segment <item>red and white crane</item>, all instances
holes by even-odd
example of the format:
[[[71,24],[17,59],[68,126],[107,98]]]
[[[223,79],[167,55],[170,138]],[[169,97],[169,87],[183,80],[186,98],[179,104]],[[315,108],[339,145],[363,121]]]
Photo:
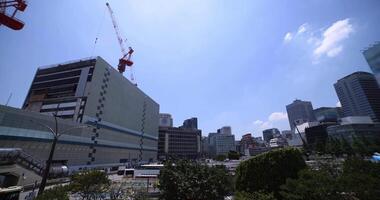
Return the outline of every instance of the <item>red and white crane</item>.
[[[18,10],[19,11],[23,12],[26,9],[27,5],[26,1],[22,0],[0,0],[0,25],[3,25],[8,27],[14,30],[19,30],[23,28],[24,27],[24,23],[20,20],[16,18],[15,17],[15,16]],[[15,8],[11,15],[8,15],[5,8],[14,7]]]
[[[109,4],[110,3],[106,3],[106,5],[110,14],[112,20],[113,26],[115,30],[117,38],[118,41],[121,49],[122,54],[122,58],[119,59],[118,69],[120,73],[123,73],[125,71],[126,67],[126,66],[131,67],[132,67],[133,63],[133,61],[131,61],[131,57],[134,51],[131,47],[128,47],[128,52],[126,49],[124,45],[125,45],[125,40],[121,37],[120,30],[115,17],[114,14],[114,13]],[[131,71],[131,81],[134,82],[134,78],[132,70]]]

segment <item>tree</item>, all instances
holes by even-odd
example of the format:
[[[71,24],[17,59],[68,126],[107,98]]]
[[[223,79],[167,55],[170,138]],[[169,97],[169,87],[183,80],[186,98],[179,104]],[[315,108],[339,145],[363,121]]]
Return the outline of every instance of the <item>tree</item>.
[[[284,185],[281,188],[280,194],[284,200],[295,200],[293,199],[302,200],[322,200],[320,199],[329,200],[342,199],[343,197],[337,189],[338,184],[333,175],[329,173],[329,170],[321,169],[323,170],[318,170],[314,171],[310,169],[305,169],[299,172],[299,179],[288,179]]]
[[[44,191],[44,193],[40,195],[35,199],[37,200],[69,200],[69,195],[68,195],[70,188],[69,186],[56,186],[52,188]]]
[[[351,157],[343,163],[343,170],[336,166],[332,165],[324,165],[321,169],[317,170],[306,169],[301,171],[297,179],[288,179],[285,185],[281,186],[280,194],[284,200],[292,200],[296,199],[301,200],[317,200],[321,199],[330,200],[373,200],[380,199],[380,191],[378,187],[380,184],[380,164],[374,163],[353,157]]]
[[[240,156],[240,153],[239,153],[235,151],[230,151],[228,154],[228,159],[231,160],[239,160]]]
[[[361,200],[371,200],[380,199],[380,191],[379,187],[380,183],[380,163],[374,163],[360,159],[356,158],[352,158],[345,161],[343,165],[343,172],[339,179],[339,185],[341,186],[340,190],[345,193],[350,193]]]
[[[236,173],[236,188],[238,191],[242,191],[250,193],[261,191],[268,192],[268,193],[273,192],[276,197],[279,197],[278,192],[281,185],[285,183],[287,178],[296,178],[298,172],[306,167],[306,165],[301,153],[298,149],[288,148],[286,149],[281,149],[272,151],[258,155],[246,161],[241,162],[237,168]]]
[[[218,155],[217,155],[215,159],[216,160],[218,161],[222,161],[226,160],[227,156],[222,154]]]
[[[76,174],[72,176],[72,182],[70,185],[73,193],[76,193],[82,197],[82,199],[87,200],[94,200],[99,199],[107,192],[109,188],[111,183],[107,176],[105,172],[92,170],[94,171],[87,171]]]
[[[194,162],[184,161],[179,161],[175,163],[169,162],[165,163],[164,167],[160,171],[158,188],[160,189],[161,194],[160,198],[167,200],[216,200],[223,199],[232,189],[231,178],[228,173],[228,172],[224,166],[215,166],[211,167]]]
[[[237,192],[234,198],[236,200],[276,200],[276,199],[273,194],[274,193],[266,193],[261,191],[259,192],[248,193],[246,192]]]

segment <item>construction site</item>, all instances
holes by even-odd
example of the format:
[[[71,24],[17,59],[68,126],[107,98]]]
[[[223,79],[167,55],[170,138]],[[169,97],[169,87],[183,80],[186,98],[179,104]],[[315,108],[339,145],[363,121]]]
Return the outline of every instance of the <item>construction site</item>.
[[[82,170],[97,169],[115,173],[120,166],[137,166],[142,164],[155,162],[157,158],[157,152],[159,104],[138,88],[137,83],[134,78],[132,57],[134,50],[130,47],[126,47],[126,38],[122,35],[114,12],[109,3],[105,3],[105,8],[109,14],[111,20],[116,38],[115,42],[119,43],[121,55],[116,68],[112,66],[99,56],[86,58],[45,66],[38,66],[21,109],[0,105],[0,166],[1,188],[0,199],[14,199],[11,194],[17,194],[21,189],[33,190],[39,187],[42,191],[47,183],[59,182],[63,178]],[[27,11],[28,3],[22,0],[11,1],[4,0],[0,2],[0,28],[8,28],[18,32],[23,29],[25,23],[17,18],[16,13]],[[128,78],[123,75],[126,70],[130,73]],[[96,46],[98,38],[94,38]]]

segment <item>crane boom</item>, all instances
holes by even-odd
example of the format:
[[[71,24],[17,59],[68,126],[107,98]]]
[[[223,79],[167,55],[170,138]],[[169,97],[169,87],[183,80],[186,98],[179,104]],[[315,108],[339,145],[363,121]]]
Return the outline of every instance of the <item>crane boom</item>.
[[[110,14],[112,20],[113,26],[115,30],[117,38],[118,41],[123,55],[124,57],[127,53],[126,50],[124,46],[123,40],[120,33],[119,27],[115,18],[114,13],[108,2],[107,1],[106,5],[108,8],[108,10]]]
[[[124,45],[124,41],[121,36],[119,27],[115,18],[114,13],[110,6],[108,2],[107,1],[106,5],[110,14],[117,38],[119,44],[121,49],[122,54],[122,58],[119,59],[118,69],[120,73],[123,73],[125,70],[126,66],[132,67],[133,63],[131,60],[132,53],[135,51],[130,47],[128,49],[128,53]],[[134,82],[134,77],[132,71],[131,72],[131,81]]]

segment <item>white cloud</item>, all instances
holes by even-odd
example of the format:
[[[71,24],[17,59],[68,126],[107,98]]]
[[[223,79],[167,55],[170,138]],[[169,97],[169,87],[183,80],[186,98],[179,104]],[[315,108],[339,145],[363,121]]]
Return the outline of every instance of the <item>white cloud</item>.
[[[269,121],[274,121],[287,120],[288,118],[287,113],[279,112],[274,112],[273,114],[272,112],[268,118]]]
[[[322,37],[322,42],[315,48],[313,53],[316,58],[318,58],[323,55],[327,55],[329,57],[334,57],[338,55],[342,50],[343,48],[341,44],[342,41],[348,38],[351,33],[354,32],[354,29],[348,18],[346,19],[337,21],[324,31]]]
[[[305,23],[301,25],[298,29],[297,33],[298,35],[303,33],[307,31],[308,27],[308,25],[309,24]]]
[[[275,123],[280,121],[287,120],[288,118],[286,113],[282,112],[273,112],[268,116],[268,120],[267,121],[257,120],[254,122],[253,123],[257,128],[258,130],[256,131],[261,132],[263,130],[267,129],[272,128],[275,126]]]
[[[336,104],[336,107],[342,107],[341,104],[341,102],[339,100]]]
[[[327,56],[330,57],[334,57],[338,55],[342,50],[343,48],[342,46],[338,46],[338,47],[332,49],[327,52]]]
[[[291,41],[293,38],[293,34],[290,32],[286,33],[286,34],[284,38],[284,42],[286,42],[286,43]]]

